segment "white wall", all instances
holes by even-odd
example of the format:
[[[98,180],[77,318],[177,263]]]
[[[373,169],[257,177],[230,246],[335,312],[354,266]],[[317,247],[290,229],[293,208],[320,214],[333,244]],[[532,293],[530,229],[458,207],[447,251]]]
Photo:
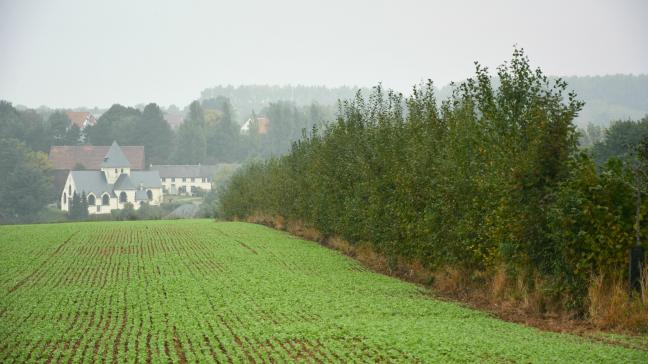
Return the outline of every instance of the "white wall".
[[[207,178],[205,183],[202,178],[195,177],[194,182],[191,182],[191,178],[186,177],[184,182],[182,181],[183,177],[175,177],[175,182],[173,182],[173,178],[167,176],[162,182],[162,186],[166,189],[168,194],[178,194],[176,193],[171,193],[172,191],[171,187],[174,185],[177,192],[181,187],[185,187],[189,194],[192,186],[208,191],[212,189],[211,182]]]

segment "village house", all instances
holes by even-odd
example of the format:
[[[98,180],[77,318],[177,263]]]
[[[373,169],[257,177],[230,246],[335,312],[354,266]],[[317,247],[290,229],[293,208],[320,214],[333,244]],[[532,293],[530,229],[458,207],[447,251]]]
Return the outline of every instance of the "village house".
[[[159,172],[163,188],[166,193],[172,195],[194,195],[198,188],[207,191],[212,190],[212,182],[214,176],[221,166],[218,165],[151,165],[150,169]]]
[[[76,125],[79,129],[83,130],[85,127],[95,125],[97,121],[93,115],[89,112],[71,111],[67,111],[66,114],[70,120],[72,124]]]
[[[254,119],[250,118],[242,125],[240,129],[240,134],[248,135],[252,129],[253,131],[256,126],[256,134],[263,135],[267,134],[270,122],[269,118],[261,116]]]
[[[162,202],[163,194],[159,173],[155,171],[143,171],[133,170],[132,164],[118,144],[114,141],[101,162],[99,170],[73,170],[69,172],[60,197],[60,206],[62,211],[69,211],[72,198],[75,194],[85,195],[88,202],[88,214],[106,214],[115,209],[123,209],[129,202],[137,210],[143,202],[152,205],[158,205]]]

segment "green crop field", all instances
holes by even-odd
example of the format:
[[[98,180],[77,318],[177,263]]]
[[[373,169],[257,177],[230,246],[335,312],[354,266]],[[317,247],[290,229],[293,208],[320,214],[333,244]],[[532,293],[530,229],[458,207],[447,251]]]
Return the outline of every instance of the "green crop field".
[[[0,227],[0,362],[103,362],[107,363],[208,362],[454,362],[597,362],[648,363],[648,352],[589,340],[572,335],[549,333],[492,318],[486,314],[436,299],[422,288],[371,272],[337,252],[261,226],[242,223],[218,223],[206,220],[80,223]]]

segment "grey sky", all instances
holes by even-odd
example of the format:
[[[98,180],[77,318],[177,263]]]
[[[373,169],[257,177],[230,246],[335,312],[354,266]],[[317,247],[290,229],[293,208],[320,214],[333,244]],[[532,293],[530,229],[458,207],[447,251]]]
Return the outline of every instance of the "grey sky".
[[[45,104],[52,107],[107,106],[113,103],[131,105],[143,102],[184,105],[197,98],[202,89],[217,84],[309,84],[370,86],[379,83],[404,91],[421,79],[432,78],[439,86],[470,76],[475,59],[492,68],[509,58],[515,43],[525,48],[533,63],[551,75],[590,75],[622,73],[648,73],[648,1],[415,1],[411,0],[379,1],[328,0],[324,1],[120,1],[0,0],[0,98],[34,107]]]

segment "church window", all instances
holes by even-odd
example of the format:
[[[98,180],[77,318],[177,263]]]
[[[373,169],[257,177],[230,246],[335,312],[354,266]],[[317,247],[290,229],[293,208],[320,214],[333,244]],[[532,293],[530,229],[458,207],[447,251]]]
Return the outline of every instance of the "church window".
[[[127,202],[127,195],[126,193],[122,191],[119,196],[119,200],[122,204],[123,203]]]
[[[147,196],[149,201],[152,201],[153,199],[153,194],[151,190],[149,190],[151,189],[147,190]]]
[[[108,194],[104,194],[102,197],[102,205],[109,205],[109,198]]]
[[[94,205],[96,204],[96,200],[94,194],[93,196],[92,194],[88,196],[88,205]]]

